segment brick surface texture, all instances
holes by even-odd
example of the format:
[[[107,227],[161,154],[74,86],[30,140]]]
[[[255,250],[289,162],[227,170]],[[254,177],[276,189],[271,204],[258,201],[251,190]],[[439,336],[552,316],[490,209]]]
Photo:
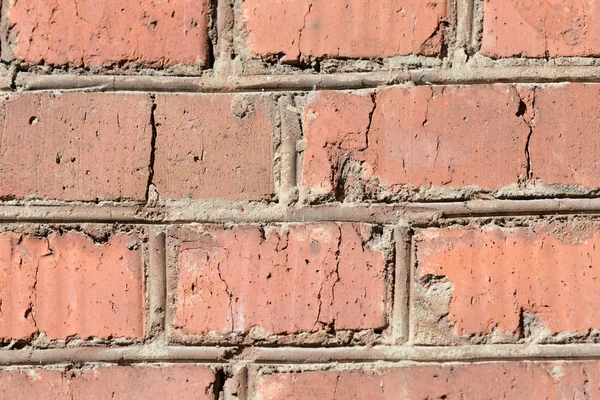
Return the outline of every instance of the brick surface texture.
[[[58,0],[41,3],[34,1],[9,0],[7,14],[10,27],[9,36],[12,46],[2,50],[6,59],[11,52],[14,58],[29,64],[66,65],[77,67],[117,66],[127,64],[138,64],[146,67],[163,68],[176,65],[203,66],[208,63],[210,42],[207,29],[209,23],[210,5],[207,0],[194,1],[182,0],[163,2],[146,2],[139,0],[129,0],[122,2],[68,1]]]
[[[600,397],[600,160],[600,7],[594,0],[234,0],[72,0],[4,0],[0,12],[0,399],[145,399],[269,400],[284,399],[592,399]]]
[[[593,398],[598,395],[598,387],[589,387],[589,382],[597,381],[599,373],[597,363],[578,362],[570,363],[563,362],[549,363],[509,362],[505,363],[425,365],[421,366],[414,365],[400,368],[388,369],[345,371],[315,371],[260,374],[257,380],[255,398],[268,400],[291,399],[305,400],[317,398],[372,399],[417,399],[430,398],[453,399],[494,399],[503,398],[538,399]]]
[[[95,244],[92,238],[77,232],[51,233],[43,237],[11,232],[0,235],[0,257],[4,271],[0,280],[3,311],[0,320],[0,334],[5,342],[14,339],[26,339],[39,332],[43,332],[49,339],[64,339],[70,336],[107,338],[112,336],[125,337],[143,337],[143,264],[139,240],[136,234],[116,234],[105,243]]]
[[[439,27],[448,17],[447,4],[442,1],[423,2],[412,0],[380,0],[368,2],[357,0],[336,0],[332,1],[314,0],[295,0],[290,2],[250,0],[244,2],[243,17],[249,50],[255,56],[281,55],[287,59],[296,60],[301,57],[320,57],[327,56],[356,58],[416,54],[435,56],[440,53],[443,43],[443,31]],[[280,30],[273,35],[272,25],[280,25]]]
[[[290,333],[313,332],[324,326],[341,330],[377,329],[385,327],[385,254],[375,243],[371,243],[372,227],[364,224],[343,224],[325,223],[284,227],[239,226],[229,229],[214,226],[198,228],[178,235],[183,237],[178,247],[177,264],[178,271],[176,309],[173,324],[184,332],[190,334],[201,334],[213,331],[220,333],[238,332],[244,333],[253,328],[272,333]],[[189,234],[198,235],[197,239],[190,238]]]

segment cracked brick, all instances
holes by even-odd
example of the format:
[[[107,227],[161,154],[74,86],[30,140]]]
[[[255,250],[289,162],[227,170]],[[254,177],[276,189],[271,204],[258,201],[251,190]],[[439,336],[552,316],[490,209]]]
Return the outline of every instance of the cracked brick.
[[[417,343],[430,344],[533,341],[546,343],[585,340],[592,332],[600,330],[600,310],[595,299],[599,292],[596,282],[600,277],[600,224],[596,221],[542,221],[519,227],[504,227],[492,225],[452,227],[419,231],[416,237],[416,258],[418,266],[415,278],[413,325],[413,338]]]
[[[363,58],[414,54],[431,55],[439,55],[443,46],[443,35],[439,34],[441,25],[448,17],[447,3],[440,1],[421,2],[412,0],[383,0],[364,2],[355,0],[347,1],[299,0],[283,2],[274,0],[248,0],[243,3],[242,15],[248,43],[251,54],[256,57],[281,56],[284,61],[292,62],[307,58],[336,57]],[[378,21],[371,24],[367,21]]]
[[[386,256],[384,250],[370,243],[373,227],[366,224],[349,224],[324,223],[318,224],[275,226],[263,227],[255,225],[246,225],[227,228],[216,226],[189,226],[175,230],[171,235],[179,241],[176,259],[178,271],[177,281],[173,283],[176,292],[173,326],[184,334],[195,335],[214,333],[225,335],[230,333],[245,334],[254,329],[270,334],[288,334],[326,330],[358,330],[383,328],[386,324],[386,287],[385,276]]]
[[[390,88],[364,94],[321,91],[310,99],[304,110],[304,137],[308,146],[303,154],[302,183],[307,199],[333,198],[336,191],[345,194],[334,196],[339,200],[358,201],[366,199],[384,200],[429,188],[439,189],[466,188],[470,190],[493,190],[516,185],[527,172],[526,145],[531,126],[521,116],[517,116],[522,101],[512,85],[479,85],[470,87],[462,86]],[[343,169],[350,159],[357,166],[352,177]],[[449,191],[447,196],[458,196]],[[342,188],[350,183],[350,188]]]
[[[91,238],[80,232],[54,232],[44,237],[9,232],[0,234],[0,260],[5,269],[0,282],[2,311],[0,315],[0,336],[3,342],[14,340],[29,340],[41,332],[50,340],[72,337],[89,338],[96,337],[101,338],[118,337],[137,338],[143,336],[144,306],[143,284],[144,274],[140,246],[131,247],[131,243],[139,240],[135,234],[114,234],[106,244],[95,244]]]

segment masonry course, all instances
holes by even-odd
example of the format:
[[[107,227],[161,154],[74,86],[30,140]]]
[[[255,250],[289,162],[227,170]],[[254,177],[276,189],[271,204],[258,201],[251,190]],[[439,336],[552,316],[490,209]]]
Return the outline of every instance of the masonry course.
[[[600,213],[596,131],[599,95],[597,12],[593,2],[462,0],[453,1],[357,0],[230,1],[109,2],[5,0],[1,6],[0,123],[0,391],[6,398],[197,398],[218,400],[344,398],[594,398],[600,354],[596,304]]]

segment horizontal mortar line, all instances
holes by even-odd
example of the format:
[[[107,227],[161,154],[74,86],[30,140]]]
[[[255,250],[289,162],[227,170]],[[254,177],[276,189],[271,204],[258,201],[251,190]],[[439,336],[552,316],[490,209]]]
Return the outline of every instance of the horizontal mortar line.
[[[116,91],[169,92],[212,93],[278,91],[291,91],[365,89],[406,83],[421,85],[514,83],[591,82],[600,82],[600,66],[520,66],[518,67],[483,67],[479,68],[459,67],[448,69],[435,69],[396,70],[350,73],[318,74],[259,75],[240,76],[221,79],[208,76],[199,77],[150,76],[96,75],[37,75],[29,73],[19,73],[16,80],[17,90],[32,91],[57,90]]]
[[[89,75],[85,76],[69,75],[37,75],[26,73],[19,73],[16,82],[17,89],[27,91],[54,90],[116,91],[168,92],[211,93],[223,93],[276,91],[309,91],[315,89],[335,89],[342,90],[346,89],[373,88],[382,85],[404,83],[410,81],[410,75],[406,70],[400,71],[381,71],[362,73],[319,75],[315,74],[283,75],[250,75],[221,79],[208,76],[202,77],[146,76]]]
[[[548,199],[514,200],[474,200],[459,202],[376,204],[357,204],[335,203],[324,205],[293,207],[288,208],[276,204],[248,203],[226,203],[219,205],[212,202],[188,202],[156,208],[137,206],[117,206],[112,207],[87,205],[0,205],[0,221],[6,223],[33,222],[44,223],[86,223],[124,223],[158,225],[162,224],[205,223],[252,223],[271,222],[275,223],[336,222],[368,222],[386,224],[392,224],[401,220],[411,222],[418,226],[436,219],[478,217],[580,214],[591,215],[600,214],[600,198],[554,198]]]
[[[496,345],[473,345],[450,347],[433,346],[429,347],[417,346],[386,346],[331,348],[244,348],[238,359],[263,364],[350,362],[370,362],[377,361],[400,362],[404,361],[423,362],[511,361],[581,359],[600,359],[600,344],[535,345],[531,344],[500,344]]]
[[[552,345],[514,344],[452,346],[448,347],[394,346],[371,346],[327,348],[279,347],[201,347],[167,346],[151,344],[138,346],[111,348],[83,347],[77,348],[4,350],[0,351],[0,366],[36,365],[102,363],[130,364],[156,362],[189,363],[212,363],[305,364],[392,362],[439,363],[462,362],[582,360],[600,360],[600,344],[574,344]]]

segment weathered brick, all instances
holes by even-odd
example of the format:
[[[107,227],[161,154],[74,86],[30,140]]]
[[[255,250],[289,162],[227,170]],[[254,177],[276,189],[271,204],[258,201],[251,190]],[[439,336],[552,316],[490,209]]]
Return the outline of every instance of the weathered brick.
[[[600,139],[597,134],[598,121],[600,117],[600,85],[594,84],[569,84],[554,86],[542,87],[535,89],[535,125],[531,136],[529,152],[530,152],[533,176],[546,184],[558,184],[577,185],[589,188],[600,188],[600,167],[597,155],[600,150]]]
[[[359,330],[382,328],[386,325],[385,310],[386,287],[385,278],[385,255],[371,226],[364,224],[350,224],[323,223],[318,224],[261,227],[254,225],[225,228],[218,226],[191,226],[172,232],[179,242],[176,261],[179,272],[175,288],[174,327],[185,334],[201,335],[213,332],[218,334],[245,333],[257,328],[266,333],[280,334],[317,331],[322,328]]]
[[[600,277],[600,222],[581,220],[562,222],[540,222],[531,226],[505,228],[492,225],[426,229],[419,232],[416,239],[418,268],[413,323],[416,340],[422,342],[457,342],[460,337],[467,341],[472,336],[486,337],[491,334],[494,341],[512,341],[522,338],[534,341],[550,341],[570,336],[574,338],[587,336],[592,330],[600,329],[600,307],[594,299],[600,294],[596,282]]]
[[[282,56],[284,60],[290,61],[311,57],[347,57],[354,58],[419,54],[431,56],[440,54],[444,41],[442,24],[447,18],[447,6],[445,1],[389,0],[368,1],[346,0],[325,1],[321,0],[298,0],[281,2],[277,0],[244,0],[242,12],[248,45],[253,56]]]
[[[425,364],[394,368],[373,370],[317,371],[270,373],[257,373],[256,388],[252,398],[264,400],[306,400],[319,398],[328,399],[401,399],[405,400],[418,399],[506,399],[556,400],[563,399],[594,398],[600,394],[600,389],[594,383],[600,379],[600,365],[595,361],[587,362],[503,362],[472,364]]]
[[[8,232],[0,235],[0,265],[4,272],[0,277],[0,301],[2,312],[0,316],[0,336],[4,342],[16,339],[25,340],[39,332],[44,332],[48,339],[64,339],[70,336],[107,338],[112,337],[142,337],[144,326],[144,274],[140,240],[135,233],[112,234],[106,243],[96,244],[90,236],[74,231],[67,231],[62,233],[54,232],[45,237]]]
[[[60,95],[46,94],[34,94],[12,95],[2,99],[0,107],[0,137],[0,196],[6,198],[45,198],[65,200],[116,200],[123,199],[144,200],[148,181],[152,133],[150,122],[151,99],[146,95],[133,95],[90,93],[65,93]]]
[[[69,387],[73,400],[96,399],[128,399],[161,400],[165,399],[182,400],[215,400],[213,385],[215,380],[214,373],[207,366],[191,365],[163,365],[152,366],[120,367],[101,368],[74,372]]]
[[[206,66],[209,62],[210,41],[208,35],[210,4],[209,0],[176,0],[165,2],[131,0],[116,2],[100,2],[88,0],[71,1],[59,0],[40,2],[33,0],[9,0],[7,12],[10,26],[9,37],[12,46],[3,46],[3,59],[15,58],[30,64],[67,65],[78,67],[92,67],[103,66],[110,67],[137,66],[163,68],[181,64],[189,66]]]
[[[483,5],[483,33],[481,49],[481,53],[487,56],[496,58],[517,56],[532,57],[587,56],[595,56],[600,55],[600,17],[600,9],[593,0],[571,0],[564,2],[549,0],[522,1],[514,0],[484,0]]]
[[[257,200],[270,197],[274,190],[273,165],[273,127],[271,120],[272,99],[268,96],[220,95],[158,95],[156,101],[155,119],[157,131],[154,182],[160,195],[165,198],[191,198],[202,199],[213,198]]]
[[[518,179],[525,174],[527,162],[525,149],[530,128],[519,113],[521,99],[514,87],[506,85],[393,88],[380,90],[372,94],[361,94],[337,92],[318,92],[304,110],[304,136],[307,142],[302,169],[302,184],[314,194],[332,196],[341,192],[345,196],[380,198],[404,191],[431,187],[438,188],[453,188],[496,189],[517,183]]]
[[[69,390],[65,382],[63,372],[59,370],[35,369],[30,369],[14,370],[0,370],[0,399],[5,400],[13,399],[16,400],[41,399],[54,400],[65,400],[69,399]]]
[[[213,385],[215,380],[214,373],[207,367],[196,365],[173,365],[159,364],[150,366],[103,367],[81,370],[67,371],[60,369],[54,370],[30,368],[26,369],[0,371],[0,399],[23,400],[36,399],[59,400],[115,399],[145,399],[150,400],[177,399],[214,400]]]

